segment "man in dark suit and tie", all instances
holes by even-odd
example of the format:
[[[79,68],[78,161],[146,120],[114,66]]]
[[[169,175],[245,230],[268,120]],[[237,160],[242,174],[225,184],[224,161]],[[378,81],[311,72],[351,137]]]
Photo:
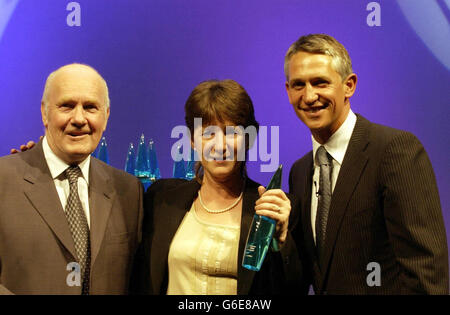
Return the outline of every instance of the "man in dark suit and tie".
[[[73,64],[62,67],[50,74],[45,85],[41,106],[42,119],[45,127],[45,137],[33,148],[25,152],[0,158],[0,293],[27,294],[127,294],[130,274],[134,254],[141,237],[142,205],[142,186],[135,177],[113,168],[90,156],[97,146],[106,127],[110,111],[107,85],[103,78],[91,67],[79,64]]]
[[[446,235],[435,177],[428,157],[421,143],[410,133],[370,122],[350,109],[350,99],[356,90],[357,76],[353,73],[350,58],[345,48],[329,35],[315,34],[299,38],[289,49],[285,58],[286,88],[290,102],[301,121],[311,130],[313,150],[294,163],[290,173],[289,182],[290,192],[300,197],[302,201],[302,231],[297,231],[297,239],[304,241],[305,253],[312,284],[316,294],[448,294],[448,257]]]

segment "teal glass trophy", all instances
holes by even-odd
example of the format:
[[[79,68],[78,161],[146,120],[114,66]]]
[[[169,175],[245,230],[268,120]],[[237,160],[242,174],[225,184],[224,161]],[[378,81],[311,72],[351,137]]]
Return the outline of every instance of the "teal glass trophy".
[[[129,146],[127,154],[127,156],[125,164],[125,171],[130,174],[135,175],[135,168],[136,156],[134,147],[133,143],[130,143]]]
[[[184,161],[182,158],[181,146],[178,146],[177,149],[177,153],[173,166],[173,178],[180,178],[184,179],[186,176],[185,166]]]
[[[153,139],[150,139],[148,146],[148,161],[150,169],[150,174],[152,181],[153,181],[157,180],[161,178],[160,171],[158,164],[155,147]]]
[[[101,142],[100,142],[97,154],[97,158],[107,164],[109,164],[109,157],[108,153],[106,140],[105,137],[102,137]]]
[[[191,179],[195,178],[195,171],[196,155],[196,151],[191,148],[190,153],[190,159],[191,160],[187,161],[186,170],[186,174],[185,178],[188,180],[193,180]]]
[[[134,173],[136,177],[140,180],[144,187],[144,190],[148,190],[147,189],[151,184],[150,169],[148,164],[147,151],[147,147],[146,147],[144,134],[142,134],[140,138],[139,144],[138,146]]]
[[[250,270],[256,271],[260,270],[271,243],[275,250],[277,250],[277,245],[276,240],[273,240],[273,236],[276,226],[276,221],[267,217],[255,214],[253,218],[250,230],[248,235],[243,259],[242,266]],[[273,189],[281,189],[282,169],[282,165],[280,165],[272,177],[266,189],[266,190]]]

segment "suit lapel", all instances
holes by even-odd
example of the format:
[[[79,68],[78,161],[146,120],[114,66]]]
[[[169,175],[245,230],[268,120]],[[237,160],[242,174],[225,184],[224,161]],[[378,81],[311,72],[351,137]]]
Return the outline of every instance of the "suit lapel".
[[[238,263],[238,280],[237,295],[244,295],[248,294],[251,288],[255,274],[255,272],[247,269],[242,266],[242,259],[244,254],[247,238],[255,212],[254,208],[256,200],[259,198],[259,193],[258,195],[257,189],[259,185],[251,180],[247,178],[244,192],[241,219],[241,224],[237,265]]]
[[[311,223],[311,198],[312,180],[313,174],[312,151],[308,156],[308,160],[306,164],[308,168],[303,172],[307,175],[302,178],[304,178],[303,191],[301,195],[306,197],[302,199],[302,221],[303,229],[306,233],[305,234],[305,240],[307,249],[313,257],[316,257],[316,252]]]
[[[317,289],[320,285],[323,275],[319,265],[316,247],[313,236],[311,218],[311,209],[312,187],[314,168],[312,151],[311,150],[302,166],[304,167],[298,172],[301,174],[306,174],[300,178],[303,178],[303,183],[300,183],[299,193],[303,196],[301,202],[302,228],[306,250],[310,259],[309,259],[314,276],[314,288]]]
[[[89,204],[91,221],[90,226],[91,248],[91,263],[93,266],[101,245],[104,238],[108,219],[110,215],[115,195],[115,193],[111,186],[109,175],[104,170],[101,164],[96,159],[91,157],[91,161],[89,173]]]
[[[63,245],[70,253],[74,258],[77,257],[72,236],[70,232],[69,226],[63,209],[53,180],[50,174],[50,171],[44,157],[41,140],[28,154],[24,154],[24,159],[28,165],[23,178],[27,183],[24,189],[25,194],[35,209],[40,215]]]
[[[326,236],[324,254],[320,262],[321,269],[323,275],[320,287],[323,287],[323,281],[325,277],[333,251],[337,236],[350,199],[359,181],[361,175],[369,158],[365,150],[368,144],[368,135],[370,122],[358,115],[356,124],[349,143],[339,174],[333,194],[329,212]]]

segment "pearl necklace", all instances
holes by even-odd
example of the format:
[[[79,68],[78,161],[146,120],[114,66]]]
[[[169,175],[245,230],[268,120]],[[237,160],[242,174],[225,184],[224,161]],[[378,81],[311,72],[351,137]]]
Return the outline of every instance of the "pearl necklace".
[[[237,205],[242,198],[243,194],[243,192],[242,191],[240,195],[238,198],[233,204],[228,207],[223,209],[215,210],[207,208],[205,204],[204,204],[201,196],[200,189],[198,193],[200,203],[205,210],[209,213],[216,214],[222,213],[228,211]]]

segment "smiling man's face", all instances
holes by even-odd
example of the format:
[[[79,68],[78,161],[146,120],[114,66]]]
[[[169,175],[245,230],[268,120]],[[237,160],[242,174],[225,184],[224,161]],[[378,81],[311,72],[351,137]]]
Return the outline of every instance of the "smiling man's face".
[[[356,84],[356,75],[352,74],[343,80],[339,74],[332,66],[332,59],[329,55],[306,53],[308,52],[299,52],[291,57],[289,64],[289,78],[286,87],[290,103],[292,104],[297,115],[302,121],[311,131],[316,140],[324,144],[328,139],[342,124],[345,120],[350,109],[349,98],[353,95]]]
[[[106,106],[107,93],[105,85],[98,73],[86,66],[80,65],[69,65],[58,70],[51,82],[46,100],[41,106],[42,119],[46,130],[46,136],[50,147],[56,155],[68,164],[76,164],[81,162],[91,154],[96,148],[106,127],[109,116],[109,110]]]

